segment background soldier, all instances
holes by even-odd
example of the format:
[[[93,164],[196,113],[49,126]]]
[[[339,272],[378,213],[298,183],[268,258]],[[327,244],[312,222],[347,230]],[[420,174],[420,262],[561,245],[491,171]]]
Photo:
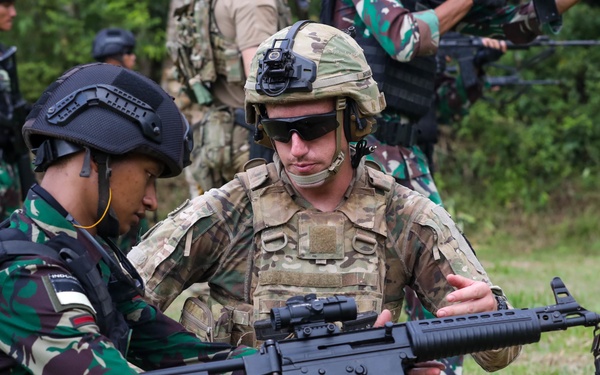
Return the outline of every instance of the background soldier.
[[[134,50],[136,45],[135,37],[132,32],[119,28],[106,28],[98,32],[94,39],[92,47],[92,56],[97,61],[125,67],[132,70],[135,67],[136,57]]]
[[[417,193],[396,183],[392,177],[365,165],[363,157],[367,151],[363,138],[373,130],[375,119],[385,105],[361,49],[350,36],[333,27],[304,21],[279,32],[261,44],[254,59],[246,86],[246,120],[256,125],[257,139],[275,149],[274,162],[250,168],[219,189],[213,189],[178,208],[127,255],[147,282],[148,298],[162,309],[166,308],[182,290],[197,282],[208,282],[211,294],[188,300],[182,320],[195,332],[208,340],[256,344],[252,321],[266,318],[271,308],[283,306],[289,297],[310,293],[323,297],[337,294],[355,297],[360,311],[389,309],[397,320],[401,309],[405,285],[413,286],[425,306],[440,317],[468,312],[488,311],[507,307],[505,295],[491,283],[468,243],[442,208]],[[516,357],[518,348],[473,355],[487,371],[504,367]],[[354,149],[349,142],[358,142]]]
[[[21,131],[22,123],[29,111],[29,105],[22,97],[19,89],[16,65],[16,47],[7,48],[0,43],[0,221],[6,218],[9,214],[20,206],[25,192],[36,180],[31,168],[30,155],[22,140]],[[17,14],[13,1],[0,1],[0,31],[10,31],[13,25],[13,19]]]
[[[15,211],[9,219],[10,228],[0,230],[0,300],[12,303],[2,303],[0,318],[0,373],[67,374],[101,373],[136,374],[125,359],[145,370],[184,365],[191,362],[216,360],[251,352],[248,348],[233,352],[228,344],[205,344],[177,323],[143,301],[143,285],[135,270],[111,240],[131,227],[157,206],[156,178],[177,176],[188,163],[192,146],[189,126],[169,96],[155,83],[142,75],[121,67],[96,63],[76,67],[66,72],[42,94],[25,123],[23,133],[27,144],[34,152],[36,170],[46,172],[40,183],[31,188],[22,209]],[[146,116],[136,117],[121,106],[113,106],[114,101],[127,104],[127,109]],[[72,111],[75,99],[79,107]]]
[[[192,165],[185,171],[192,198],[213,187],[218,187],[233,178],[234,174],[243,170],[243,166],[250,158],[261,157],[270,160],[272,153],[267,149],[252,142],[252,127],[245,122],[243,109],[244,95],[243,85],[249,70],[250,62],[259,44],[268,37],[291,22],[291,15],[286,0],[195,0],[176,10],[178,32],[175,40],[171,40],[167,45],[178,72],[191,99],[202,105],[209,105],[201,122],[193,123],[195,148],[192,154]]]

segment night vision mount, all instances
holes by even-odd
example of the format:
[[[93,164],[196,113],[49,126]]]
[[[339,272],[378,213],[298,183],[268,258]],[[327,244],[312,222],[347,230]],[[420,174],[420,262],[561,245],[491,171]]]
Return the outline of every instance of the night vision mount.
[[[287,92],[312,92],[312,84],[316,78],[316,66],[315,62],[297,54],[292,51],[295,37],[300,28],[313,21],[303,20],[295,23],[290,29],[284,39],[278,39],[274,40],[272,47],[266,50],[264,56],[258,63],[257,82],[255,88],[257,93],[266,95],[272,97],[278,96]]]

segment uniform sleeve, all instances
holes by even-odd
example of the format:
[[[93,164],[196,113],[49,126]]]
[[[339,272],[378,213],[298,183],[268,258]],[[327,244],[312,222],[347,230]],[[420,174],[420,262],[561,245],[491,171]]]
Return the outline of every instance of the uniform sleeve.
[[[233,348],[229,344],[219,343],[208,343],[200,341],[196,336],[188,331],[181,325],[138,297],[133,301],[122,304],[119,308],[125,315],[132,332],[128,355],[128,360],[137,366],[146,370],[160,368],[183,366],[187,364],[202,363],[238,357],[255,353],[254,349],[245,347]]]
[[[81,285],[68,271],[60,266],[46,263],[39,259],[29,261],[23,260],[15,262],[0,272],[0,344],[2,351],[12,357],[16,365],[36,374],[56,373],[56,369],[69,369],[69,373],[136,374],[121,354],[105,336],[101,335],[95,321],[92,306]]]
[[[408,201],[405,205],[408,209],[410,219],[406,222],[410,232],[405,241],[397,244],[408,273],[409,284],[416,292],[424,306],[435,315],[439,308],[449,305],[444,297],[455,289],[446,281],[446,275],[455,274],[486,283],[491,287],[492,283],[467,240],[461,233],[452,220],[449,214],[441,207],[423,197],[410,196]],[[472,354],[483,369],[487,371],[494,371],[505,367],[509,364],[520,354],[521,346],[507,348]]]
[[[411,12],[403,6],[399,0],[379,1],[344,0],[342,5],[336,12],[334,16],[334,23],[336,27],[344,29],[352,25],[356,26],[357,30],[364,30],[365,37],[374,36],[388,55],[399,61],[408,61],[418,56],[424,56],[434,54],[439,43],[439,21],[433,9],[416,12]]]
[[[252,248],[252,212],[248,210],[249,202],[239,184],[234,180],[220,189],[212,189],[177,209],[145,235],[142,241],[128,253],[128,258],[136,268],[144,280],[146,288],[146,300],[164,311],[183,290],[197,282],[210,282],[212,286],[217,285],[232,293],[237,293],[240,285],[244,285],[244,271],[238,272],[238,268],[244,268],[247,264],[248,249]],[[235,299],[244,300],[243,291],[239,292]]]
[[[538,36],[544,34],[557,34],[560,30],[562,26],[562,18],[552,23],[539,24],[534,8],[533,1],[525,4],[514,6],[510,5],[493,11],[480,6],[474,6],[472,9],[454,29],[461,33],[480,36],[486,36],[501,39],[505,39],[518,44],[528,43],[534,40]]]
[[[236,43],[241,51],[250,48],[257,47],[263,41],[278,31],[278,14],[275,0],[259,0],[243,1],[237,0],[233,2],[235,8],[232,13],[236,32]]]

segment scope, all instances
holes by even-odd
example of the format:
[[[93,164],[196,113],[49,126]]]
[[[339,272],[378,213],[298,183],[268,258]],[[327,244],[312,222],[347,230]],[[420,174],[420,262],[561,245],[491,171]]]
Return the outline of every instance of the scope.
[[[316,298],[316,294],[309,294],[303,297],[299,296],[292,297],[286,301],[285,307],[271,309],[270,316],[272,328],[278,330],[291,325],[296,325],[314,322],[331,322],[355,320],[357,317],[357,307],[354,299],[341,296],[337,296],[322,298]]]

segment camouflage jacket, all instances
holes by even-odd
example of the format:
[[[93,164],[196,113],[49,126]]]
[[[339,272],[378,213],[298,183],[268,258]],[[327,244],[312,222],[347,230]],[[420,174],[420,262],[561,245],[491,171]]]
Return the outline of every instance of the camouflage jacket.
[[[338,11],[334,13],[333,24],[339,28],[345,28],[354,25],[358,34],[371,35],[377,39],[384,50],[393,58],[400,61],[406,61],[418,56],[433,55],[436,51],[439,44],[439,21],[434,11],[426,0],[412,0],[416,5],[418,11],[412,12],[402,5],[406,1],[392,0],[336,0],[340,3]],[[540,25],[536,18],[533,1],[519,6],[508,5],[502,8],[491,9],[475,4],[464,18],[453,29],[461,33],[509,40],[515,43],[526,43],[532,41],[535,37],[544,33],[557,33],[562,23]]]
[[[258,277],[257,259],[264,250],[255,238],[253,205],[241,179],[241,173],[236,178],[219,189],[213,189],[194,199],[183,204],[147,233],[142,241],[127,255],[147,284],[147,298],[162,308],[168,306],[184,289],[197,282],[208,282],[211,289],[223,296],[222,304],[251,304]],[[444,275],[455,273],[491,284],[489,278],[466,240],[457,228],[446,211],[424,197],[390,180],[387,203],[380,207],[368,207],[384,217],[381,222],[384,247],[383,288],[383,302],[402,302],[404,285],[411,285],[427,309],[433,312],[446,305],[445,296],[453,290]],[[490,352],[476,354],[478,362],[488,370],[506,366],[518,353],[520,348],[513,348],[490,354]],[[302,214],[316,210],[292,187],[278,163],[279,179],[277,189],[289,192],[295,205],[303,208]],[[378,194],[376,190],[364,184],[367,167],[361,164],[351,185],[347,191],[345,201],[353,194]],[[274,252],[271,262],[284,262],[292,269],[299,269],[303,262],[315,262],[291,255],[279,256]],[[262,213],[272,210],[274,216],[286,216],[287,204],[265,203],[268,207]],[[357,216],[354,220],[361,222],[362,207],[347,208],[333,212],[346,215],[354,211]],[[328,265],[322,265],[322,278],[332,272]],[[380,171],[370,171],[376,174],[384,176]],[[366,284],[356,288],[368,288]]]
[[[40,256],[19,256],[0,262],[0,373],[21,374],[36,374],[65,372],[75,374],[136,374],[127,361],[143,369],[151,369],[184,365],[191,362],[224,359],[231,355],[244,354],[247,350],[231,351],[229,345],[203,343],[179,324],[145,302],[138,296],[116,305],[118,312],[124,315],[130,330],[129,346],[125,359],[108,338],[100,332],[95,319],[95,313],[83,287],[64,265],[56,260]],[[10,220],[11,227],[20,229],[34,242],[43,243],[60,232],[77,239],[77,231],[70,222],[48,203],[30,190],[23,208],[12,214]],[[105,281],[109,280],[110,270],[101,259],[98,266]],[[69,281],[67,288],[61,283],[60,279]]]

